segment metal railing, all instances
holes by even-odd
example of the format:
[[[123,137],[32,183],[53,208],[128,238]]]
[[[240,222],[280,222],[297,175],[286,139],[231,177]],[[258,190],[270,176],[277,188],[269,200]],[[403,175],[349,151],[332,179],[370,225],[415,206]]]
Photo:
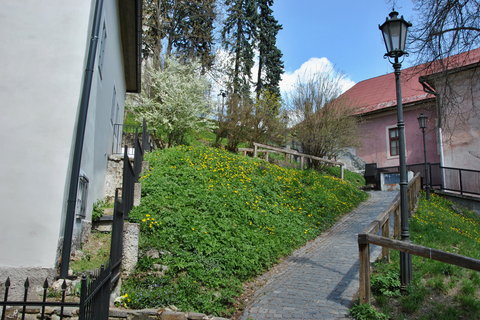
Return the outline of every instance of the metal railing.
[[[135,146],[138,136],[141,136],[141,140],[142,149],[146,151],[153,149],[154,144],[147,127],[146,121],[144,119],[142,125],[136,125],[114,124],[113,131],[113,137],[114,135],[112,150],[112,154],[123,154],[125,146],[130,146],[127,150],[128,155],[134,155],[135,150]]]
[[[443,190],[455,192],[459,193],[462,195],[467,194],[476,195],[480,195],[480,171],[476,170],[458,168],[448,167],[441,167],[444,183],[442,187]]]
[[[22,319],[26,319],[27,309],[29,307],[40,307],[40,320],[46,319],[46,307],[60,307],[59,318],[63,319],[65,307],[78,307],[80,303],[70,302],[66,302],[66,291],[67,287],[65,279],[61,287],[61,301],[47,301],[48,290],[50,287],[47,279],[45,279],[43,286],[43,293],[40,301],[29,301],[29,290],[31,285],[28,277],[25,281],[23,287],[23,298],[21,301],[17,300],[8,300],[10,291],[11,283],[10,278],[7,278],[4,284],[4,296],[3,301],[0,300],[1,311],[0,320],[11,319],[9,312],[11,311],[6,306],[17,307],[18,309],[12,311],[16,312]]]
[[[16,318],[21,319],[32,318],[27,316],[29,307],[40,307],[36,318],[42,320],[47,319],[51,319],[51,314],[46,315],[46,307],[57,307],[56,314],[60,319],[71,316],[71,310],[66,313],[65,308],[79,308],[79,320],[107,320],[109,315],[110,293],[120,277],[123,245],[124,204],[118,197],[118,189],[115,196],[114,214],[112,228],[112,237],[110,251],[110,257],[106,266],[85,274],[81,277],[81,283],[79,301],[75,302],[66,302],[67,286],[66,280],[64,280],[61,286],[61,297],[59,301],[48,301],[49,290],[50,286],[46,278],[43,285],[43,293],[38,301],[37,295],[30,299],[29,294],[31,287],[29,279],[25,280],[23,288],[23,299],[19,300],[9,300],[11,282],[9,277],[5,282],[4,287],[3,300],[0,300],[0,305],[1,309],[0,320],[10,319],[10,314],[15,312],[20,315]],[[7,309],[8,306],[12,308]]]
[[[421,175],[423,189],[429,182],[429,187],[432,189],[439,189],[458,193],[462,195],[480,195],[480,171],[478,170],[467,169],[441,166],[440,163],[427,163],[427,177],[425,177],[425,164],[423,163],[407,165],[407,170]],[[399,168],[397,165],[393,167],[388,167],[376,168],[378,173],[399,173]]]
[[[141,140],[138,132],[135,133],[135,137],[133,142],[134,150],[134,162],[133,167],[130,161],[128,153],[128,145],[124,146],[123,168],[122,191],[122,199],[125,217],[125,219],[128,219],[129,213],[133,207],[134,203],[135,185],[138,181],[141,173],[145,150],[146,151],[150,150],[149,140],[146,122],[144,120]]]
[[[127,145],[125,145],[125,148],[123,162],[123,168],[122,191],[122,201],[125,214],[125,218],[128,219],[128,215],[133,207],[134,197],[135,181],[136,179],[134,170],[128,156]]]

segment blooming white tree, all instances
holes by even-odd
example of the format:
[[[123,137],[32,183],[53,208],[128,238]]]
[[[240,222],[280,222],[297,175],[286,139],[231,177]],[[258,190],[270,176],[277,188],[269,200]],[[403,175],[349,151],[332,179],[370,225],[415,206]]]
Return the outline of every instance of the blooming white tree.
[[[184,143],[185,135],[189,132],[196,131],[212,125],[211,116],[211,102],[208,95],[210,85],[206,78],[200,72],[201,68],[198,63],[183,64],[173,58],[167,58],[164,63],[164,67],[160,70],[147,67],[143,81],[141,94],[136,97],[136,101],[128,105],[129,111],[133,113],[137,121],[145,119],[150,127],[155,129],[155,135],[162,148]]]

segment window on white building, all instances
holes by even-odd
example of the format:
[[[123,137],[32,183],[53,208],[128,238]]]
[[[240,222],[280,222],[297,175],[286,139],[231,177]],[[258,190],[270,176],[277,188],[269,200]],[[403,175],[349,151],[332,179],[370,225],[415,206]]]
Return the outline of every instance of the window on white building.
[[[78,189],[77,194],[76,213],[76,217],[82,219],[86,218],[86,210],[88,191],[88,187],[89,181],[86,175],[82,174],[79,178]]]

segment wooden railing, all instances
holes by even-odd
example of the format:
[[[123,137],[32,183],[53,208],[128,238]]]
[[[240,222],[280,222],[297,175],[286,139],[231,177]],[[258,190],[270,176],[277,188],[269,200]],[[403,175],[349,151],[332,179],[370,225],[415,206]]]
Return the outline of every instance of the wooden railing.
[[[369,303],[371,298],[370,279],[370,244],[378,245],[382,247],[381,257],[390,261],[390,249],[396,250],[451,264],[457,265],[462,267],[480,271],[480,261],[472,258],[418,245],[403,241],[395,240],[400,238],[401,227],[400,214],[400,198],[397,196],[390,207],[382,213],[365,229],[364,233],[358,234],[359,256],[360,267],[359,270],[359,295],[360,303]],[[421,186],[420,174],[417,173],[408,185],[408,211],[410,216],[415,209],[418,203]],[[394,220],[394,228],[393,237],[396,239],[390,239],[390,220],[392,216]],[[376,234],[380,232],[381,236]]]
[[[245,155],[249,152],[253,152],[253,157],[257,157],[259,153],[265,153],[266,155],[265,159],[268,161],[268,153],[282,153],[286,155],[295,156],[300,158],[300,169],[304,170],[305,163],[305,159],[309,159],[325,163],[332,165],[340,166],[340,178],[344,180],[344,164],[336,161],[325,159],[311,155],[301,153],[295,150],[289,149],[280,148],[258,143],[253,143],[254,148],[239,148],[239,151]]]

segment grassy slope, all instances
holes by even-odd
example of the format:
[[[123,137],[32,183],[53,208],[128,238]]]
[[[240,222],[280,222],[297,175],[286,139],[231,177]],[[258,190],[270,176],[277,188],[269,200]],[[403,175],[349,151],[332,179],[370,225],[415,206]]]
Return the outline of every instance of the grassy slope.
[[[480,319],[480,276],[478,272],[419,257],[413,256],[413,281],[406,295],[398,296],[398,253],[391,264],[379,263],[375,266],[376,272],[372,278],[372,286],[376,293],[376,306],[392,319],[421,319],[425,320],[472,319]],[[413,243],[475,258],[480,260],[480,217],[471,211],[460,209],[451,202],[434,194],[429,202],[422,198],[418,209],[410,223],[411,239]]]
[[[174,305],[185,311],[197,311],[221,315],[231,314],[234,298],[241,293],[241,283],[262,272],[282,257],[331,226],[341,214],[348,212],[366,198],[366,194],[352,184],[329,175],[322,175],[315,172],[280,168],[259,159],[249,158],[206,147],[178,147],[150,154],[148,158],[151,169],[142,179],[142,204],[129,215],[141,225],[140,247],[143,252],[153,248],[164,252],[158,259],[141,256],[136,273],[124,283],[123,289],[129,298],[128,305],[133,308]],[[169,266],[165,277],[158,277],[152,272],[159,265]],[[356,180],[358,176],[350,176]]]

